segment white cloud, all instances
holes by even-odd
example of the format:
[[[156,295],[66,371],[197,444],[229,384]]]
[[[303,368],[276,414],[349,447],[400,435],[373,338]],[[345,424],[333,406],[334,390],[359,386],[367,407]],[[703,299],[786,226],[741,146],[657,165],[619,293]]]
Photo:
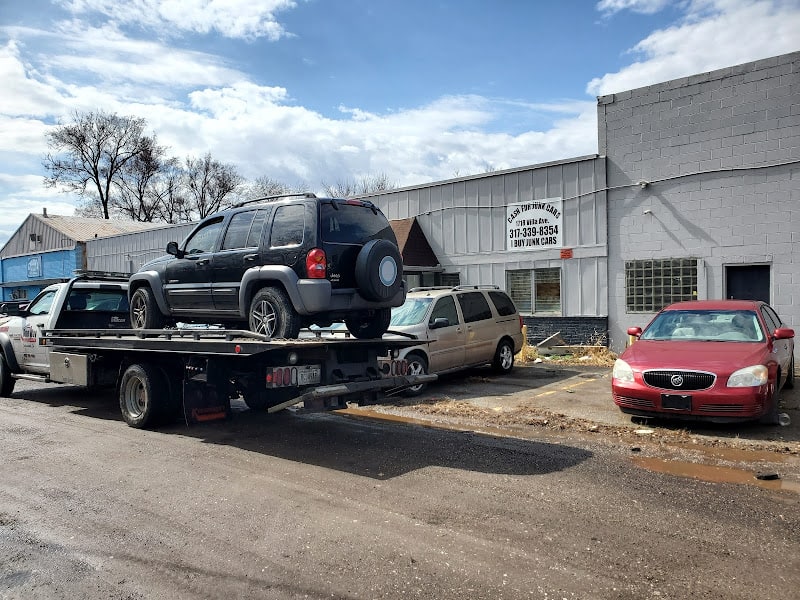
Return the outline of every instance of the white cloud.
[[[631,52],[644,58],[614,73],[610,73],[592,80],[586,88],[589,93],[599,95],[628,90],[695,74],[791,52],[798,50],[798,32],[800,28],[800,8],[796,1],[767,0],[693,0],[688,6],[688,12],[681,22],[666,29],[657,30],[636,45]]]
[[[139,25],[166,34],[182,31],[189,31],[204,34],[215,31],[226,37],[247,39],[262,38],[275,41],[289,34],[277,20],[276,14],[297,6],[293,0],[205,0],[126,0],[123,4],[116,0],[62,0],[60,4],[77,15],[100,13],[115,23]]]
[[[661,10],[670,3],[671,0],[601,0],[597,5],[597,10],[606,15],[611,15],[624,10],[630,10],[634,12],[645,14],[653,14]]]

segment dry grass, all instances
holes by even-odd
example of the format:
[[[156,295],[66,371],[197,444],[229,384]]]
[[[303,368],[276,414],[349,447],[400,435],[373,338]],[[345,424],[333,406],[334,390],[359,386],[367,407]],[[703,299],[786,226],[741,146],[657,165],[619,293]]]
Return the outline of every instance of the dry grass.
[[[577,345],[569,346],[571,353],[563,355],[540,355],[535,346],[531,346],[526,343],[514,359],[521,364],[541,362],[564,365],[612,366],[617,357],[606,345],[606,337],[602,334],[595,332],[586,345]]]

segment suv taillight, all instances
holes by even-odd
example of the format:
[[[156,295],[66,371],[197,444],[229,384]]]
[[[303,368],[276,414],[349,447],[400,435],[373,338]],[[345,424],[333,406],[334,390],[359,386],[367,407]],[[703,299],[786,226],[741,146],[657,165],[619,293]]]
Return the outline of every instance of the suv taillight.
[[[324,250],[318,248],[314,248],[307,253],[306,260],[306,269],[308,278],[313,278],[322,279],[326,277],[327,265],[327,259]]]
[[[524,320],[522,316],[523,315],[519,315],[519,321],[520,331],[522,331],[524,327]]]

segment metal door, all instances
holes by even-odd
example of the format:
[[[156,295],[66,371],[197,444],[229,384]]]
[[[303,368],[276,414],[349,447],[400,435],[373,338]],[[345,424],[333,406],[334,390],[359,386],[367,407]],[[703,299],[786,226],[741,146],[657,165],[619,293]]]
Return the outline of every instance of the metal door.
[[[735,266],[726,266],[725,272],[726,276],[726,299],[757,300],[770,303],[770,265],[737,265]]]

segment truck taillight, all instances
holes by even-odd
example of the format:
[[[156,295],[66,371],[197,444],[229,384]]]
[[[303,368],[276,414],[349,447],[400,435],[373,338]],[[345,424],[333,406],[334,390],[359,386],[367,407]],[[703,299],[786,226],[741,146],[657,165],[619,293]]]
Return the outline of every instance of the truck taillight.
[[[314,248],[307,253],[306,260],[306,270],[308,278],[317,278],[322,279],[326,277],[327,267],[327,261],[325,252],[319,248]]]

